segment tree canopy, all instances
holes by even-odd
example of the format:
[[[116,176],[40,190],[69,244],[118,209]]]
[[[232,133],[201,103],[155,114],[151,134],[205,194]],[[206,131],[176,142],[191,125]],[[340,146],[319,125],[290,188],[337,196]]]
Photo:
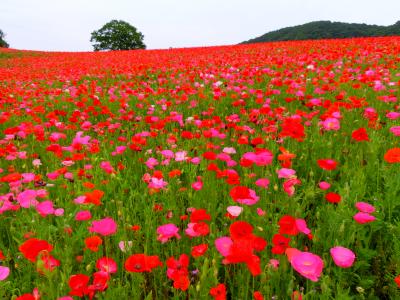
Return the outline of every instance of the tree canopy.
[[[350,23],[323,21],[316,21],[296,26],[283,28],[278,30],[269,32],[258,37],[241,43],[243,44],[274,41],[299,40],[316,39],[339,38],[364,37],[383,36],[389,36],[400,35],[400,21],[393,25],[387,26],[370,25],[364,24]]]
[[[4,39],[5,35],[1,29],[0,30],[0,47],[8,48],[9,46],[9,45]]]
[[[91,33],[91,37],[90,41],[93,42],[94,51],[105,50],[124,50],[141,49],[145,49],[146,45],[143,43],[144,35],[140,32],[133,26],[125,21],[119,20],[112,20],[104,25],[102,28]]]

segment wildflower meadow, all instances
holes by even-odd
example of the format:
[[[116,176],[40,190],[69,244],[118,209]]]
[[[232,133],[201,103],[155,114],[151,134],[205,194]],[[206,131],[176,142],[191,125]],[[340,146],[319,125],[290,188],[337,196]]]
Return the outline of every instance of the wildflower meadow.
[[[38,300],[121,299],[400,299],[400,37],[387,37],[266,43],[249,45],[175,49],[98,52],[41,52],[0,49],[0,299]]]

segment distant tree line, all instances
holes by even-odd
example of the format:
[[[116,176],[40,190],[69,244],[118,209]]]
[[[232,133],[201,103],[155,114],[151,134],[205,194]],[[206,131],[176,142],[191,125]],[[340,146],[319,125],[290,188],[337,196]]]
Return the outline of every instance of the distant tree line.
[[[315,39],[341,38],[362,37],[389,36],[400,35],[400,21],[399,21],[393,25],[387,26],[369,25],[365,24],[349,23],[325,21],[316,21],[300,25],[281,29],[267,33],[261,36],[241,43],[242,44],[275,41],[300,40]]]
[[[1,29],[0,30],[0,49],[1,47],[8,48],[9,46],[9,45],[4,39],[5,35]]]

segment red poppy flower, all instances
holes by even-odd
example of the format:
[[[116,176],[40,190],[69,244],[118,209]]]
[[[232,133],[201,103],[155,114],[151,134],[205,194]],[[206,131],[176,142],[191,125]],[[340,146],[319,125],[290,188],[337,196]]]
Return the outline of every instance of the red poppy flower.
[[[299,231],[296,225],[296,219],[293,217],[289,215],[285,215],[280,219],[278,223],[280,228],[279,230],[279,234],[296,235],[300,232]]]
[[[226,298],[226,289],[225,285],[221,283],[216,286],[211,288],[209,294],[216,300],[225,300]]]
[[[361,141],[369,141],[369,137],[365,128],[360,128],[358,129],[353,131],[352,134],[352,138],[356,141],[360,142]]]
[[[335,160],[331,159],[321,159],[317,161],[317,162],[320,168],[321,168],[325,170],[332,170],[336,169],[336,168],[338,164]]]
[[[100,246],[101,246],[103,242],[101,238],[97,236],[94,236],[86,238],[84,242],[85,242],[86,248],[90,250],[91,251],[96,252],[98,251]]]
[[[387,151],[384,156],[385,161],[389,163],[400,163],[400,148],[392,148]]]
[[[211,220],[211,216],[207,212],[205,209],[196,209],[191,213],[190,218],[190,222],[194,223],[202,221],[209,221]]]
[[[150,272],[155,268],[159,266],[162,266],[162,262],[160,261],[158,256],[147,256],[144,254],[136,254],[131,256],[126,260],[125,265],[125,269],[129,272]]]
[[[208,249],[208,244],[199,244],[201,245],[193,246],[192,248],[191,255],[194,257],[199,257],[205,254],[205,253]]]
[[[85,198],[85,203],[91,203],[98,206],[99,205],[101,205],[101,198],[103,197],[104,193],[103,191],[99,190],[94,190],[90,192],[86,192],[85,194],[86,200]]]
[[[336,193],[330,192],[326,194],[325,197],[328,202],[337,204],[338,203],[341,201],[341,196],[338,194]]]
[[[84,297],[83,296],[89,294],[88,285],[90,278],[89,276],[82,274],[77,274],[71,276],[68,283],[71,290],[69,294],[72,296]]]
[[[397,286],[400,288],[400,275],[396,276],[394,280]]]
[[[19,251],[24,255],[24,257],[32,262],[35,262],[39,254],[43,251],[47,251],[49,252],[53,250],[53,246],[46,241],[44,240],[40,240],[35,238],[31,238],[26,241],[19,247]]]
[[[244,221],[237,221],[230,225],[230,233],[232,240],[234,240],[246,238],[252,238],[253,226],[248,223]]]
[[[275,234],[272,239],[273,246],[272,251],[273,254],[284,254],[287,247],[288,248],[289,246],[290,238],[287,238],[280,234]]]

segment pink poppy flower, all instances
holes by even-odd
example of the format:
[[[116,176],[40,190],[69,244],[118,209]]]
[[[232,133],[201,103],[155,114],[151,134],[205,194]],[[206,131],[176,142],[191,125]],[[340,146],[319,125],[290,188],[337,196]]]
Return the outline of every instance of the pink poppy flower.
[[[391,127],[390,130],[395,136],[400,136],[400,126],[393,126],[395,127]]]
[[[24,183],[28,183],[34,181],[35,177],[35,174],[33,173],[25,173],[21,174],[23,178],[22,181]]]
[[[292,254],[289,260],[293,268],[299,273],[306,278],[312,281],[317,282],[322,272],[324,265],[322,259],[318,256],[312,253],[308,252],[302,252],[298,250]]]
[[[319,183],[319,188],[323,190],[326,190],[330,188],[331,186],[331,184],[327,182],[323,181]]]
[[[238,206],[228,206],[227,209],[228,212],[231,216],[236,217],[237,217],[242,213],[243,209],[242,207]]]
[[[112,167],[111,163],[107,161],[104,161],[100,163],[100,168],[102,168],[107,174],[111,174],[115,172],[113,167]]]
[[[361,212],[367,213],[371,213],[375,212],[375,207],[368,203],[364,202],[357,202],[355,205],[356,208]]]
[[[368,213],[363,212],[359,212],[353,216],[353,218],[357,223],[362,224],[368,223],[374,221],[376,218]]]
[[[9,268],[4,266],[0,266],[0,281],[2,281],[6,279],[9,275],[10,274],[10,270]]]
[[[295,175],[296,173],[296,171],[292,169],[284,168],[282,168],[277,171],[278,177],[279,178],[286,178],[286,179],[291,177]]]
[[[279,263],[279,260],[275,259],[270,259],[268,265],[269,266],[273,268],[274,269],[278,269],[280,261]]]
[[[296,222],[296,227],[297,227],[299,231],[307,235],[311,233],[311,231],[307,226],[306,221],[303,219],[296,219],[295,224]]]
[[[90,220],[92,216],[91,217],[91,212],[86,210],[82,210],[84,211],[79,211],[75,216],[75,220],[80,221]]]
[[[225,257],[229,255],[230,249],[233,244],[233,242],[231,238],[229,237],[220,237],[215,240],[215,245],[217,250],[221,255]]]
[[[145,163],[148,168],[151,169],[155,169],[153,168],[159,164],[159,162],[157,161],[158,160],[152,157],[150,157]]]
[[[37,194],[38,193],[34,190],[32,190],[28,189],[20,193],[17,197],[17,201],[20,205],[20,206],[24,208],[28,208],[32,206],[36,206],[39,202],[36,200]]]
[[[170,238],[175,237],[178,239],[180,239],[181,238],[178,232],[179,232],[179,228],[174,224],[170,223],[158,227],[157,229],[157,233],[158,235],[157,240],[161,241],[161,243],[166,243]]]
[[[41,216],[44,217],[51,214],[54,214],[55,210],[53,206],[53,202],[48,200],[40,203],[36,206],[36,209]]]
[[[354,262],[355,258],[355,256],[354,252],[349,249],[339,246],[330,249],[330,253],[336,265],[342,268],[348,268],[352,266]]]
[[[338,119],[334,118],[326,118],[322,123],[323,128],[326,130],[332,130],[336,131],[340,129],[340,123]]]
[[[148,185],[149,188],[160,189],[162,189],[166,187],[168,183],[163,180],[161,177],[161,179],[155,178],[157,177],[152,177]]]
[[[92,221],[92,225],[89,229],[90,233],[91,232],[97,233],[101,235],[106,236],[114,234],[117,230],[117,225],[113,219],[108,217],[97,221]]]
[[[123,253],[124,251],[124,253],[132,248],[133,244],[133,242],[131,241],[120,241],[118,244],[118,246]]]
[[[295,178],[291,178],[283,183],[283,187],[284,191],[288,194],[289,197],[293,196],[295,192],[295,185],[301,184],[301,181],[299,179]]]
[[[267,189],[268,187],[270,182],[268,178],[260,178],[256,180],[255,184],[260,187]]]
[[[197,191],[202,189],[203,185],[203,182],[201,181],[197,181],[193,183],[192,184],[192,188]]]
[[[117,271],[117,265],[115,261],[111,258],[105,257],[101,257],[103,258],[98,259],[96,263],[96,268],[100,271],[105,272],[110,274],[118,272]]]

